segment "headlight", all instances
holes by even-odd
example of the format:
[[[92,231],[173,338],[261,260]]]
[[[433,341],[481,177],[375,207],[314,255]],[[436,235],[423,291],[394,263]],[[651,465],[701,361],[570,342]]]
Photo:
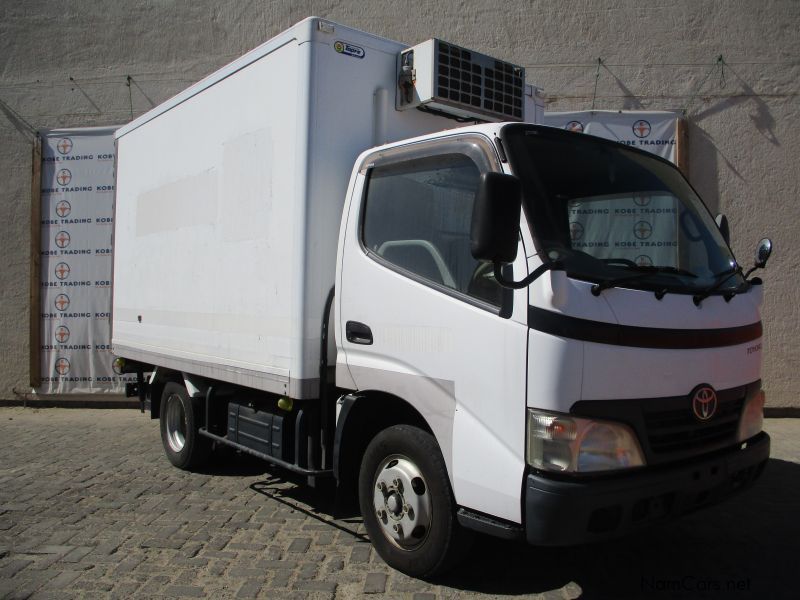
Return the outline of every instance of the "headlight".
[[[748,400],[743,408],[738,427],[737,440],[742,442],[756,435],[762,431],[763,425],[763,412],[765,401],[765,394],[762,389],[759,392]]]
[[[645,464],[643,454],[634,433],[627,425],[528,409],[527,427],[527,462],[535,468],[557,472],[592,472],[616,470],[641,466]]]

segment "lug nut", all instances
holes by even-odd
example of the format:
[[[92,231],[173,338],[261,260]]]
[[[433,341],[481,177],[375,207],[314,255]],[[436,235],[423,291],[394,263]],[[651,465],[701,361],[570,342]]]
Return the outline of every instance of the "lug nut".
[[[393,527],[394,531],[400,536],[402,537],[403,535],[403,530],[401,525],[399,524],[395,524]]]

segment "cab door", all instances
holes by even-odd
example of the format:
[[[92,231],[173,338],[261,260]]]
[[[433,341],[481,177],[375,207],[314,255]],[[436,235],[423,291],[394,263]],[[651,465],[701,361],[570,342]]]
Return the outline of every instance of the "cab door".
[[[527,342],[527,290],[512,292],[496,285],[490,265],[477,262],[469,251],[473,201],[482,172],[502,169],[490,140],[476,133],[394,148],[366,158],[356,179],[342,243],[337,281],[339,361],[336,379],[345,379],[359,391],[380,391],[404,399],[425,418],[440,445],[458,505],[520,523],[520,492],[524,469]],[[512,273],[516,280],[527,275],[522,242]]]

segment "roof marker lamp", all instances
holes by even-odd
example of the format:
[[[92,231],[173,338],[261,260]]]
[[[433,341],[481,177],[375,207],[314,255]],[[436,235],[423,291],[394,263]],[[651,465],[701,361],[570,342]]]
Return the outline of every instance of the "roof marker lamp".
[[[527,463],[533,467],[545,471],[567,473],[582,473],[612,471],[643,466],[645,462],[643,454],[636,437],[631,428],[624,424],[576,417],[572,416],[529,409],[527,421]]]

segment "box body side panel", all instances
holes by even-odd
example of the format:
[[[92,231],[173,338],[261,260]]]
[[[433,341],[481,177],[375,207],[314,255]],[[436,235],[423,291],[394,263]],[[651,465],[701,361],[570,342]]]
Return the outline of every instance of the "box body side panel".
[[[271,381],[288,381],[292,364],[292,340],[299,332],[300,285],[292,285],[303,265],[303,240],[294,236],[305,205],[297,181],[305,176],[296,160],[307,137],[303,132],[308,116],[302,109],[303,56],[307,48],[291,42],[120,138],[116,206],[114,309],[114,347],[128,348],[157,356],[217,364],[236,374],[237,370],[266,373]]]

